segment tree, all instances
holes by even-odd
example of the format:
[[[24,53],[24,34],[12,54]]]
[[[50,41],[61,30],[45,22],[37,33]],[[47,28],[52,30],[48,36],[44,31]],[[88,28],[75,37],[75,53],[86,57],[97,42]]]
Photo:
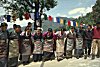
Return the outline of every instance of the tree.
[[[85,24],[88,24],[93,25],[94,23],[93,16],[93,12],[90,12],[88,13],[84,16],[80,17],[77,19],[74,20],[77,21],[78,23],[82,23],[81,22]]]
[[[100,22],[100,0],[97,0],[96,3],[92,8],[93,11],[89,13],[85,14],[87,15],[80,18],[76,19],[76,21],[81,22],[80,20],[84,21],[83,22],[83,23],[88,24],[95,24],[95,22]]]
[[[36,25],[36,20],[37,20],[41,21],[39,22],[42,23],[41,16],[44,15],[45,15],[43,11],[44,10],[49,10],[53,8],[57,5],[57,1],[55,0],[2,0],[0,1],[2,6],[3,7],[4,7],[6,11],[7,12],[11,11],[13,16],[14,15],[16,14],[17,17],[21,16],[25,13],[23,12],[29,12],[30,13],[34,12],[35,14],[35,23]],[[40,18],[36,19],[36,15],[38,11],[39,13],[39,17]],[[41,25],[41,24],[40,23],[40,25]]]
[[[100,22],[100,0],[97,0],[95,5],[92,7],[93,11],[93,17],[95,22]]]

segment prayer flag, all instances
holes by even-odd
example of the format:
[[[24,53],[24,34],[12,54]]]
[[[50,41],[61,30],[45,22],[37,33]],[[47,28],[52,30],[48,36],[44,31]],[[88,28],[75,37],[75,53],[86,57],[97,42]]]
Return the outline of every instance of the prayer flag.
[[[10,22],[11,18],[11,16],[9,15],[7,15],[7,22]]]
[[[53,19],[50,15],[48,18],[49,21],[52,21]]]
[[[58,17],[56,17],[57,23],[60,23],[60,18]]]
[[[60,19],[60,24],[63,24],[64,23],[63,19]]]
[[[71,23],[69,19],[68,22],[68,26],[71,26]]]

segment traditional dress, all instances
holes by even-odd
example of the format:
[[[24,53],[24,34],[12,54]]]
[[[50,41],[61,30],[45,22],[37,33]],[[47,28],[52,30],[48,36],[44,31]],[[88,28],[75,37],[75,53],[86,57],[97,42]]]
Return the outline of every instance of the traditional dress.
[[[33,37],[34,41],[34,45],[33,56],[33,61],[38,62],[36,61],[41,61],[42,60],[43,50],[42,52],[43,46],[42,40],[43,41],[42,33],[41,32],[38,36],[36,32],[35,35]]]
[[[7,67],[7,64],[8,60],[7,61],[8,57],[8,37],[7,33],[8,35],[7,31],[0,31],[0,67]]]
[[[55,33],[57,37],[56,44],[56,51],[57,59],[58,61],[63,59],[64,55],[64,49],[66,37],[66,33],[65,32],[61,33],[61,31],[59,31]]]
[[[18,62],[19,50],[18,37],[17,33],[14,31],[12,32],[10,32],[10,37],[9,35],[10,40],[9,45],[9,63],[8,67],[17,67],[18,66]]]
[[[67,37],[66,50],[66,58],[72,58],[72,54],[74,45],[75,43],[76,33],[74,32],[69,31],[68,35],[67,33]]]
[[[22,38],[20,34],[23,32],[21,31],[16,34],[18,34],[18,38],[19,50],[20,55],[19,56],[19,60],[22,60],[21,48],[22,46]]]
[[[28,64],[29,62],[30,57],[31,53],[31,47],[32,43],[31,40],[32,42],[31,38],[31,34],[27,35],[27,33],[25,32],[23,33],[22,31],[23,35],[21,35],[22,37],[22,44],[21,48],[22,48],[21,52],[22,56],[22,60],[23,64]]]
[[[48,31],[45,35],[44,33],[44,37],[43,50],[43,61],[44,59],[47,60],[53,60],[55,58],[54,49],[53,50],[54,44],[54,40],[53,36],[54,38],[53,32],[50,36],[48,33]]]
[[[83,44],[84,32],[83,30],[80,30],[76,32],[76,46],[75,46],[76,58],[82,57],[82,56],[84,53],[83,48]]]

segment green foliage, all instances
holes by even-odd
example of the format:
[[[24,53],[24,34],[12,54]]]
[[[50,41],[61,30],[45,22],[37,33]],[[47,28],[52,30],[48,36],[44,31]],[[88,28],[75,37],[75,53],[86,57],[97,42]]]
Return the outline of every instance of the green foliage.
[[[95,24],[96,22],[100,22],[100,0],[97,0],[96,3],[92,8],[93,11],[89,13],[86,14],[86,16],[79,17],[79,18],[75,20],[79,23],[83,22],[81,23],[90,24]]]
[[[55,0],[0,0],[0,1],[5,9],[7,10],[5,11],[9,11],[10,10],[14,12],[12,13],[16,12],[18,15],[20,12],[24,13],[25,11],[29,12],[33,12],[34,9],[35,11],[35,5],[32,5],[39,1],[39,8],[41,11],[39,12],[42,12],[44,8],[47,10],[49,10],[53,8],[57,5],[57,1]],[[5,5],[6,3],[6,7]]]
[[[93,11],[93,17],[95,22],[100,22],[100,0],[97,0],[95,5],[92,7]]]
[[[81,23],[86,24],[90,24],[90,25],[94,24],[93,13],[94,12],[89,12],[91,13],[87,13],[86,16],[79,17],[79,18],[75,20],[80,24]]]

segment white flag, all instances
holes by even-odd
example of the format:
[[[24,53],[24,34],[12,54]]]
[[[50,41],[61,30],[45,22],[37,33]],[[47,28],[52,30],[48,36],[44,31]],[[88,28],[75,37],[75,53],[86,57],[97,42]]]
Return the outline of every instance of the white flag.
[[[1,16],[0,19],[1,24],[4,20],[4,16]]]
[[[34,20],[34,13],[30,13],[31,19]]]
[[[54,18],[54,22],[57,22],[56,18]]]
[[[73,21],[69,21],[71,22],[71,26],[73,26]]]

